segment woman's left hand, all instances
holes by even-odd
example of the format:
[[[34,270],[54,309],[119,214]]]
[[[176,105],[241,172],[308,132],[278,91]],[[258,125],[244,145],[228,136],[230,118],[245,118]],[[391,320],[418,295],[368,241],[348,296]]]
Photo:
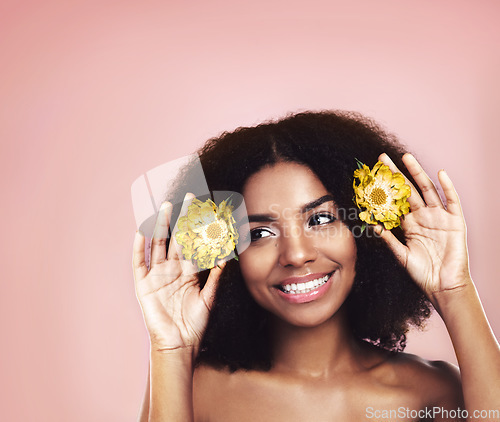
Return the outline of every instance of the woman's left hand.
[[[387,243],[414,280],[436,306],[436,294],[447,293],[471,283],[468,262],[468,257],[466,241],[466,227],[461,208],[459,198],[450,179],[443,169],[437,174],[447,202],[446,207],[441,200],[435,186],[418,162],[411,154],[404,154],[403,162],[423,193],[423,199],[409,180],[405,181],[411,188],[411,195],[408,199],[411,209],[401,221],[401,226],[404,231],[406,245],[402,244],[389,230],[381,230],[383,226],[377,226],[375,229]],[[392,172],[400,172],[385,152],[379,158],[384,164],[388,165]]]

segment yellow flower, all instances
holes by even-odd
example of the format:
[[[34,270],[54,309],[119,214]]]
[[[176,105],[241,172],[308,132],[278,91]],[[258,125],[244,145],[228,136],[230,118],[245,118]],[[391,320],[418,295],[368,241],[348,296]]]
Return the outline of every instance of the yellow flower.
[[[400,225],[400,217],[409,212],[410,206],[407,199],[411,194],[411,189],[405,182],[404,176],[400,173],[392,173],[389,167],[378,161],[371,171],[365,164],[354,172],[354,179],[353,186],[355,194],[355,201],[357,205],[362,211],[359,215],[360,219],[369,224],[383,223],[384,227],[389,230]]]
[[[225,200],[220,203],[219,207],[210,199],[204,202],[195,198],[189,206],[187,215],[179,218],[178,223],[178,230],[175,236],[177,241],[182,247],[182,253],[186,259],[195,261],[200,269],[214,268],[216,259],[221,259],[227,257],[235,248],[238,241],[238,233],[234,227],[235,221],[232,215],[233,206],[227,203]]]

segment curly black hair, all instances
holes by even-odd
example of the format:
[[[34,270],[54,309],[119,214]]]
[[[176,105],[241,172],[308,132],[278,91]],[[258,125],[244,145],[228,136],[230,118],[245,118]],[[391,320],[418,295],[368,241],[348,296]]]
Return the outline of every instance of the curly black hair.
[[[264,167],[280,162],[292,162],[305,165],[313,171],[332,195],[339,209],[360,211],[353,205],[353,172],[357,165],[356,159],[373,167],[382,151],[387,153],[402,172],[416,186],[401,159],[406,150],[395,138],[370,119],[358,113],[341,111],[322,111],[293,114],[279,120],[267,122],[253,127],[242,127],[209,140],[198,152],[208,186],[211,191],[233,191],[241,193],[248,178]],[[397,352],[405,349],[406,335],[410,325],[420,327],[431,312],[428,300],[383,241],[367,229],[361,235],[359,218],[350,218],[343,221],[354,234],[357,248],[356,273],[353,287],[346,301],[348,319],[354,336],[361,341],[366,341],[386,350]],[[226,266],[221,276],[220,284],[197,359],[197,364],[208,364],[215,367],[225,367],[232,371],[243,369],[270,370],[272,359],[268,312],[258,305],[247,290],[237,260],[231,260]],[[189,190],[189,167],[183,172],[176,190],[179,196]],[[404,235],[399,227],[392,231],[404,244]],[[200,285],[204,285],[208,272],[200,273]]]

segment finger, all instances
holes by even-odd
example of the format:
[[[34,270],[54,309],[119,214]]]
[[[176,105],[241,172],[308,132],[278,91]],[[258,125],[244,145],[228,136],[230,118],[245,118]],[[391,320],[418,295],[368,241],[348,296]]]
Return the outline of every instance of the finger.
[[[166,259],[166,246],[169,233],[169,228],[172,211],[172,204],[169,202],[164,202],[160,207],[152,239],[151,250],[151,267],[163,263]]]
[[[184,257],[182,253],[182,248],[175,239],[175,235],[178,231],[177,222],[171,235],[171,237],[167,254],[167,259],[170,260],[172,259],[177,260],[184,260]],[[184,198],[179,217],[177,221],[182,217],[187,215],[189,204],[190,206],[191,202],[196,196],[191,193],[187,193]]]
[[[421,190],[425,201],[428,207],[439,207],[444,208],[444,205],[441,199],[434,183],[423,169],[420,164],[414,156],[408,153],[403,156],[403,161],[414,179],[417,183]]]
[[[447,205],[447,210],[451,213],[457,215],[463,215],[462,210],[460,203],[459,197],[449,176],[443,169],[438,172],[438,177],[446,199]]]
[[[201,292],[202,297],[209,310],[212,308],[216,293],[219,283],[220,277],[225,266],[226,266],[226,261],[213,268],[210,272],[206,283],[204,287]]]
[[[411,191],[411,195],[407,200],[409,203],[412,211],[415,211],[420,208],[427,206],[423,200],[414,186],[407,178],[397,167],[387,154],[384,153],[379,156],[379,160],[383,162],[385,165],[389,166],[390,170],[394,173],[398,172],[402,174],[405,179],[407,185],[410,186]]]
[[[186,275],[190,275],[195,274],[199,272],[199,270],[196,264],[191,260],[186,260],[181,254],[182,258],[177,261],[180,264],[181,268],[182,274]]]
[[[133,254],[132,263],[134,279],[136,283],[146,277],[148,270],[145,258],[145,237],[138,231],[137,231],[134,238],[133,247]]]
[[[389,248],[394,254],[396,258],[400,261],[402,265],[406,267],[408,250],[406,246],[402,244],[390,230],[386,230],[383,226],[379,224],[374,229],[375,233],[381,237],[385,241]]]

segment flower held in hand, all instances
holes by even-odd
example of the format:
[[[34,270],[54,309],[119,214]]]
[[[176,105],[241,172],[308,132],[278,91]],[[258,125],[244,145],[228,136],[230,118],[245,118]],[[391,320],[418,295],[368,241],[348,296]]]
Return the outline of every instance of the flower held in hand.
[[[358,162],[358,168],[354,173],[354,179],[353,186],[355,194],[355,203],[362,211],[359,215],[360,219],[369,224],[375,225],[381,223],[389,230],[400,225],[400,217],[409,212],[410,206],[407,200],[411,193],[411,189],[405,182],[404,176],[400,173],[392,173],[390,169],[379,160],[371,170],[365,164]]]
[[[213,201],[209,199],[203,202],[195,198],[189,206],[187,215],[179,218],[178,223],[178,231],[175,236],[177,241],[182,247],[182,253],[186,259],[195,261],[200,269],[214,268],[216,259],[222,259],[228,256],[235,248],[238,241],[238,233],[234,227],[235,221],[232,215],[233,206],[224,200],[217,206]]]

